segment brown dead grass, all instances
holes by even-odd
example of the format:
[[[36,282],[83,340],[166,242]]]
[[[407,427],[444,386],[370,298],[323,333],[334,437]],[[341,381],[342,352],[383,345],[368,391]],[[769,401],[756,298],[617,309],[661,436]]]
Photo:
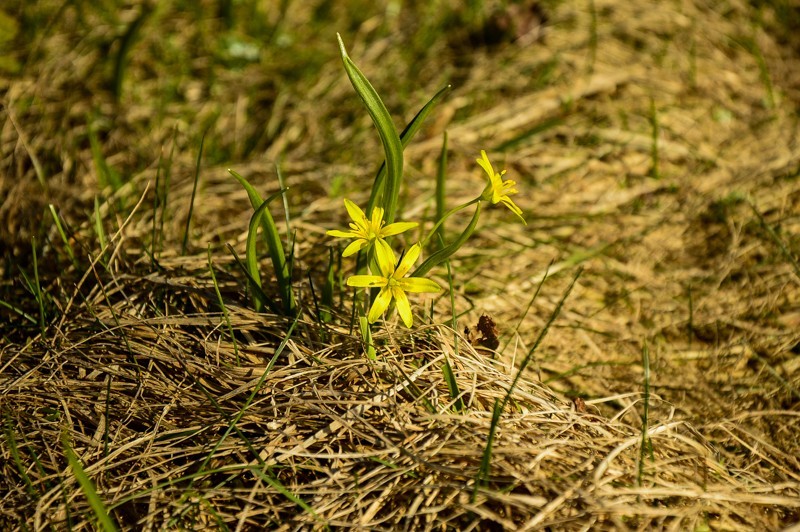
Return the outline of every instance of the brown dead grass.
[[[320,528],[325,525],[385,529],[779,529],[800,521],[800,347],[800,199],[797,109],[800,104],[800,49],[791,31],[747,4],[597,2],[597,47],[591,45],[592,16],[584,6],[550,6],[546,39],[484,50],[447,62],[456,45],[433,45],[446,67],[419,75],[430,82],[416,102],[451,77],[461,80],[425,135],[408,149],[406,218],[419,218],[430,212],[440,132],[447,128],[451,149],[449,201],[469,200],[483,184],[472,160],[482,147],[492,151],[518,182],[528,227],[513,224],[505,212],[492,212],[453,265],[461,329],[489,313],[502,333],[497,356],[471,346],[445,325],[422,325],[411,334],[393,322],[376,333],[384,343],[377,363],[366,361],[345,309],[334,326],[322,327],[314,320],[310,281],[319,284],[326,259],[324,230],[342,223],[341,198],[330,196],[334,176],[345,175],[349,197],[363,203],[378,144],[335,60],[321,69],[317,84],[273,107],[275,126],[264,145],[268,160],[283,156],[297,234],[297,292],[308,311],[298,323],[248,310],[241,277],[222,244],[230,241],[241,255],[249,212],[245,193],[225,174],[227,163],[205,166],[193,216],[192,253],[178,256],[194,168],[192,135],[178,135],[167,222],[156,269],[146,255],[152,226],[152,191],[160,146],[170,146],[170,127],[134,140],[147,120],[147,97],[158,91],[143,81],[104,142],[116,167],[142,167],[126,190],[104,205],[113,258],[108,271],[97,265],[76,271],[57,252],[57,241],[43,251],[48,291],[64,295],[44,339],[10,313],[0,346],[0,404],[7,428],[3,439],[0,520],[5,529],[91,527],[89,507],[66,464],[58,435],[64,430],[119,525],[129,528]],[[99,254],[87,215],[97,182],[84,134],[68,124],[91,104],[84,97],[62,98],[74,77],[59,75],[59,61],[7,83],[4,112],[16,115],[3,126],[2,228],[4,293],[24,293],[14,281],[17,263],[29,269],[27,248],[45,202],[56,203],[72,225],[83,256]],[[584,272],[516,389],[495,441],[489,482],[470,500],[496,399],[501,398],[580,265]],[[351,54],[382,93],[411,70],[389,38],[372,39],[376,21],[370,18],[352,38]],[[208,135],[248,137],[247,94],[234,89],[219,98],[199,99],[198,115],[220,115]],[[267,191],[277,190],[273,166],[241,151],[230,152],[248,158],[234,167]],[[237,340],[231,343],[208,272],[207,241]],[[446,356],[454,370],[467,410],[455,413],[440,368]],[[46,195],[39,194],[31,163],[32,152],[56,169]],[[645,344],[650,352],[649,445],[642,449]],[[305,512],[265,479],[265,473],[307,503],[317,515]],[[91,61],[77,48],[58,60],[84,70]],[[10,104],[33,92],[46,103],[22,112]],[[658,126],[657,178],[653,178],[653,108]],[[436,319],[449,323],[449,300],[436,301]],[[254,390],[254,399],[231,434],[223,436]],[[51,136],[57,115],[66,122],[63,134]],[[540,294],[526,314],[532,295],[546,275]],[[24,467],[20,473],[11,452],[15,445]],[[58,34],[40,46],[58,48]]]

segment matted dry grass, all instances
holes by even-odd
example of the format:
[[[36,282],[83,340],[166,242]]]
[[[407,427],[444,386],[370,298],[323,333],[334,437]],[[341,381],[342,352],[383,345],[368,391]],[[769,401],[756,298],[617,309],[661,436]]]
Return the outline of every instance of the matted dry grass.
[[[469,200],[483,184],[472,160],[482,147],[498,155],[517,182],[529,226],[514,225],[502,211],[488,214],[478,235],[453,261],[460,330],[449,329],[449,298],[436,300],[434,319],[410,333],[393,321],[378,331],[379,362],[369,362],[349,324],[348,304],[331,326],[316,322],[311,283],[319,287],[327,258],[324,230],[342,224],[344,213],[333,182],[339,175],[349,197],[362,204],[379,146],[334,56],[304,95],[277,94],[263,148],[269,161],[282,155],[296,235],[297,294],[306,311],[297,322],[249,310],[241,275],[223,244],[230,242],[241,256],[250,212],[245,193],[225,173],[227,165],[252,178],[264,192],[278,190],[272,165],[242,151],[240,138],[252,137],[249,94],[230,84],[230,93],[196,101],[198,122],[186,122],[184,107],[169,117],[182,133],[218,114],[208,134],[247,160],[204,165],[188,254],[179,255],[197,151],[189,134],[177,136],[166,222],[155,268],[149,257],[157,155],[173,134],[169,127],[139,137],[158,84],[144,80],[131,91],[105,142],[111,164],[141,170],[103,208],[108,232],[117,234],[109,247],[110,265],[74,268],[60,255],[54,231],[40,259],[46,290],[58,295],[58,311],[43,337],[6,310],[0,355],[0,404],[6,429],[0,447],[0,522],[4,529],[92,528],[92,513],[66,462],[59,438],[64,431],[118,524],[127,528],[314,528],[347,526],[375,529],[780,529],[800,522],[800,268],[800,152],[797,123],[800,77],[797,38],[762,11],[745,4],[594,2],[596,26],[586,5],[549,5],[545,37],[455,58],[458,45],[442,40],[432,45],[439,65],[409,65],[391,37],[375,38],[377,19],[368,19],[352,37],[351,54],[395,109],[408,114],[446,80],[458,80],[452,96],[442,105],[422,139],[408,148],[405,218],[417,219],[432,211],[433,176],[442,130],[448,129],[451,151],[449,201]],[[22,295],[16,265],[30,271],[29,238],[41,222],[39,206],[53,201],[71,224],[82,256],[99,257],[88,215],[97,182],[84,132],[67,125],[98,101],[59,99],[74,78],[62,74],[56,60],[7,83],[2,144],[3,293]],[[522,377],[499,424],[488,483],[472,495],[496,399],[503,397],[580,265],[582,273]],[[493,317],[501,334],[497,354],[469,344],[461,333],[484,313]],[[64,163],[46,195],[40,194],[29,153],[45,154]],[[391,80],[415,72],[427,85],[407,104],[390,92]],[[453,368],[466,408],[457,413],[440,369],[446,356]],[[236,337],[232,343],[209,275],[206,242]],[[650,357],[648,412],[643,445],[644,348]],[[91,61],[77,47],[60,60],[88,70]],[[35,93],[47,104],[22,111],[11,104]],[[305,512],[272,479],[314,510]],[[58,49],[59,34],[40,45]],[[132,58],[132,77],[146,62]],[[286,15],[301,21],[302,7]]]

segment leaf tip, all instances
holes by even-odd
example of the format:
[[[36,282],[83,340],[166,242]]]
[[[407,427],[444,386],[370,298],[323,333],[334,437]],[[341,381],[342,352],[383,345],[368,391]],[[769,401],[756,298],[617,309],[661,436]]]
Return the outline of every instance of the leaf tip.
[[[340,52],[343,58],[344,58],[348,57],[346,49],[340,34],[338,32],[336,33],[340,51]]]

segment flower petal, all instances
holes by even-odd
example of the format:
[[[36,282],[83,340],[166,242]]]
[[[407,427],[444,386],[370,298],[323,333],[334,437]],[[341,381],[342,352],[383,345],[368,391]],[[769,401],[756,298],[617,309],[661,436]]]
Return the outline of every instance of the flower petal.
[[[421,246],[418,242],[408,250],[402,259],[394,272],[393,277],[396,279],[400,279],[404,277],[417,260],[421,252]]]
[[[381,274],[387,278],[392,277],[395,270],[395,255],[388,243],[381,239],[377,239],[377,243],[375,249],[375,257]]]
[[[352,220],[361,228],[365,228],[368,224],[367,218],[362,209],[353,202],[348,199],[344,199],[344,203],[347,211]]]
[[[368,315],[368,322],[372,323],[378,319],[383,314],[390,304],[392,297],[392,290],[388,286],[384,286],[373,303]]]
[[[372,211],[371,220],[371,229],[377,233],[379,232],[380,228],[383,223],[384,209],[380,207],[374,207]]]
[[[396,222],[388,225],[381,229],[380,234],[383,237],[396,235],[418,226],[419,224],[415,222]]]
[[[392,295],[394,296],[396,307],[401,318],[406,326],[409,328],[413,325],[413,318],[409,302],[407,297],[403,290],[398,286],[392,287]]]
[[[348,286],[369,288],[386,286],[388,283],[387,279],[379,276],[369,275],[355,275],[348,278],[346,282]]]
[[[495,173],[485,151],[481,149],[481,158],[475,160],[486,172],[491,179],[494,177]]]
[[[362,238],[358,238],[349,244],[345,249],[342,254],[343,257],[348,257],[356,253],[368,245],[368,241]]]
[[[437,293],[441,291],[442,287],[434,281],[429,279],[418,277],[408,277],[399,281],[399,286],[405,291],[413,293]]]
[[[330,230],[325,232],[327,236],[341,238],[356,238],[360,236],[352,231]]]

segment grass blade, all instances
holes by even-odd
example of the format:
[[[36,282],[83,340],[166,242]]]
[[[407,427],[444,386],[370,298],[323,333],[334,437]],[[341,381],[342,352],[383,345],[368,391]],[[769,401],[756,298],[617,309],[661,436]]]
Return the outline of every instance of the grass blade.
[[[183,257],[186,253],[190,226],[199,178],[201,161],[204,147],[204,143],[207,132],[206,129],[201,138],[200,145],[196,162],[196,167],[192,191],[190,199],[189,208],[185,226],[184,234],[181,249],[181,254]]]
[[[48,204],[49,209],[59,234],[65,246],[65,248],[70,260],[77,270],[79,265],[76,259],[73,248],[71,244],[53,204]]]
[[[44,295],[41,288],[38,267],[38,261],[36,249],[36,241],[35,236],[32,239],[32,257],[34,272],[34,282],[31,287],[39,307],[39,324],[42,337],[44,340],[46,337]]]
[[[492,446],[502,412],[509,401],[515,388],[537,349],[548,332],[550,327],[560,313],[562,307],[584,269],[580,268],[562,296],[536,340],[520,365],[516,375],[502,400],[497,399],[494,405],[493,414],[486,446],[483,455],[481,464],[471,496],[471,501],[474,502],[479,488],[483,485],[489,474],[491,463]]]
[[[446,211],[445,207],[446,181],[447,153],[447,148],[448,138],[446,130],[443,134],[443,139],[438,168],[436,182],[436,189],[435,193],[436,203],[436,222],[440,224],[438,229],[433,237],[436,241],[440,249],[444,247],[444,224],[443,220]]]
[[[32,482],[21,459],[17,445],[10,416],[7,415],[5,429],[6,441],[14,463],[20,476],[23,480],[28,494],[31,498],[35,498],[37,494]]]
[[[77,457],[69,444],[66,432],[62,433],[62,445],[69,464],[74,476],[78,482],[92,509],[98,521],[99,528],[108,532],[119,530],[118,529],[101,499],[98,494],[92,481],[85,472]]]
[[[260,205],[255,211],[250,220],[246,244],[246,261],[247,267],[252,279],[260,289],[262,286],[261,275],[258,266],[256,243],[257,243],[257,230],[265,211],[267,211],[270,202],[280,194],[280,192],[271,196]],[[257,312],[261,312],[261,306],[259,298],[254,298],[254,306]]]
[[[240,363],[238,349],[238,345],[234,333],[227,308],[222,297],[214,270],[211,257],[211,248],[209,243],[207,252],[209,271],[211,275],[216,295],[222,310],[224,319],[229,332],[234,349],[234,354],[237,367]]]
[[[97,196],[94,197],[94,217],[95,231],[97,235],[102,255],[103,255],[100,260],[104,267],[108,267],[107,246],[107,239],[100,212],[99,203]]]

